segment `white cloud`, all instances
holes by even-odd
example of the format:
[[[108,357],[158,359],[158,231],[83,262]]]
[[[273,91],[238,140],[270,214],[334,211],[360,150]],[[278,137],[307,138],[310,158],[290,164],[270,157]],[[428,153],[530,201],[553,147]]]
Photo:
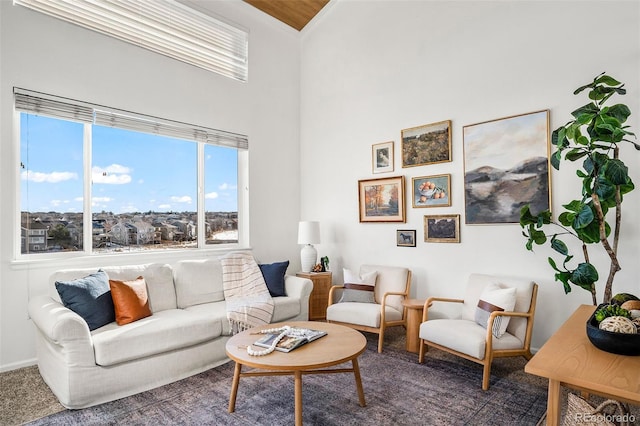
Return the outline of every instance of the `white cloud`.
[[[50,202],[51,206],[57,207],[63,202],[60,200],[51,200]]]
[[[117,164],[113,164],[103,168],[95,165],[92,169],[92,183],[113,184],[129,184],[132,180],[130,173],[132,171],[128,167]]]
[[[109,197],[93,197],[92,200],[94,203],[98,203],[102,202],[104,203],[112,201],[113,199]]]
[[[55,183],[70,180],[77,180],[78,178],[77,173],[71,172],[55,172],[47,173],[28,171],[23,171],[21,174],[21,179],[39,183],[45,182],[48,183]]]
[[[193,199],[189,196],[173,196],[169,199],[173,202],[180,203],[184,203],[191,204],[192,200]]]
[[[171,204],[162,204],[157,207],[160,209],[167,209],[167,210],[171,209]]]
[[[236,185],[232,185],[228,183],[222,183],[218,188],[222,191],[229,190],[233,190],[237,189],[237,187]]]
[[[214,199],[218,198],[219,194],[216,192],[209,192],[211,193],[206,193],[205,196],[206,199]]]

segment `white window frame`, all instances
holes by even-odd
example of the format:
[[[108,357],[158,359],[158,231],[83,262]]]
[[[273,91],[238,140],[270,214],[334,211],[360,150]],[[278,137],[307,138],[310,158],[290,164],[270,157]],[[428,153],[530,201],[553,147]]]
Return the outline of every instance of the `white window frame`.
[[[144,132],[194,141],[197,143],[197,242],[197,248],[181,249],[165,249],[161,251],[175,251],[192,252],[196,250],[235,249],[249,246],[249,196],[248,192],[249,172],[248,136],[244,135],[122,110],[14,87],[14,96],[16,100],[14,111],[14,138],[16,146],[16,173],[14,237],[14,260],[37,260],[54,257],[75,257],[104,255],[113,257],[116,253],[100,254],[93,252],[91,194],[91,145],[92,125],[111,125],[128,130]],[[84,154],[83,163],[83,250],[57,253],[36,253],[22,254],[21,249],[21,208],[20,153],[20,113],[48,116],[64,120],[84,122],[83,150]],[[206,244],[205,227],[204,148],[205,144],[237,148],[237,168],[238,190],[237,194],[238,234],[238,243],[216,245]],[[96,117],[106,112],[114,120],[111,124],[101,120],[96,121]],[[89,109],[93,110],[91,122],[87,121],[87,113]],[[126,126],[120,127],[118,119],[125,119]],[[116,255],[128,256],[132,254],[120,253]],[[82,119],[73,119],[82,115]],[[154,253],[153,249],[145,253]],[[135,125],[137,120],[141,126]]]

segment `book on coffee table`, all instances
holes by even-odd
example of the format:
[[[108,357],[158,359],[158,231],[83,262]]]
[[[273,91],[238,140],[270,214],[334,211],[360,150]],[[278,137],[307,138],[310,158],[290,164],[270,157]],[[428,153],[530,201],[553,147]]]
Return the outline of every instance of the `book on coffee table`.
[[[289,352],[305,344],[327,335],[325,331],[303,328],[293,327],[290,334],[285,335],[278,343],[275,348],[277,351],[284,352]],[[266,334],[253,344],[260,347],[269,348],[274,340],[279,334]]]

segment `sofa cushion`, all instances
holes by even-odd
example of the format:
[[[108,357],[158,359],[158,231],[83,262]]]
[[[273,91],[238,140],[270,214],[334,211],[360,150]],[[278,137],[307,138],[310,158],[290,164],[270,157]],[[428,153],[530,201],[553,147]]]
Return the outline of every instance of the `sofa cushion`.
[[[92,333],[96,364],[103,366],[110,366],[124,362],[195,345],[222,336],[222,325],[221,321],[213,322],[210,315],[179,309],[172,309],[159,312],[135,322],[124,326],[119,326],[114,322],[107,325],[97,330]]]
[[[139,276],[143,276],[146,282],[149,299],[150,308],[153,313],[164,310],[176,308],[176,296],[173,278],[173,270],[169,264],[150,263],[150,264],[131,265],[121,266],[110,266],[99,268],[108,274],[108,279],[123,280],[130,280],[135,279]],[[78,268],[76,269],[70,269],[60,270],[53,273],[50,278],[50,287],[49,294],[52,299],[61,302],[59,295],[56,290],[55,285],[55,281],[66,281],[76,279],[96,272],[98,268]]]
[[[214,302],[203,304],[194,305],[184,309],[185,310],[207,318],[212,322],[220,322],[222,327],[222,335],[231,335],[231,330],[230,323],[227,317],[226,308],[226,301],[220,301],[218,302]]]
[[[278,262],[270,264],[258,264],[270,294],[273,297],[286,296],[285,287],[285,274],[290,262],[288,260],[283,262]]]
[[[215,302],[224,300],[224,296],[222,280],[222,267],[219,259],[205,259],[203,260],[183,260],[178,263],[175,268],[174,278],[177,298],[177,307],[184,308],[194,305],[205,303]]]
[[[142,276],[134,280],[109,280],[113,302],[115,310],[115,319],[118,325],[124,325],[152,315],[149,305],[148,295],[145,280]]]
[[[140,276],[144,277],[146,283],[149,300],[149,304],[150,310],[154,313],[164,310],[176,308],[176,295],[173,277],[173,270],[171,266],[167,264],[153,263],[148,264],[131,265],[116,267],[107,267],[103,268],[109,276],[109,279],[122,280],[133,280]]]
[[[109,285],[108,276],[104,271],[99,271],[81,278],[67,281],[56,281],[55,284],[56,289],[64,306],[75,312],[83,318],[87,324],[90,330],[94,330],[114,321],[115,319],[115,313]]]

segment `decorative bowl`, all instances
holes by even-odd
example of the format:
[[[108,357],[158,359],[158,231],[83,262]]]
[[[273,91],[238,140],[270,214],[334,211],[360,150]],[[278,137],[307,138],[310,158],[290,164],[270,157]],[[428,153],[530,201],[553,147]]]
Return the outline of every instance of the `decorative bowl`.
[[[604,305],[600,305],[587,321],[586,326],[587,335],[592,344],[603,351],[621,355],[630,355],[635,356],[640,355],[640,334],[632,334],[613,332],[600,329],[595,318],[595,312]]]

